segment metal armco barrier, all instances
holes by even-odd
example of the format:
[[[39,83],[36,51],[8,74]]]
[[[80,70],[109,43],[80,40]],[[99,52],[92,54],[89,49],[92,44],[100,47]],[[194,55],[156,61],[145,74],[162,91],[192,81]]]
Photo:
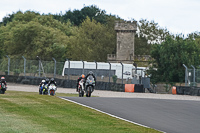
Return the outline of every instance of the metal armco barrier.
[[[200,87],[196,87],[190,86],[192,87],[188,86],[173,86],[172,90],[172,94],[183,95],[199,96],[200,96]]]

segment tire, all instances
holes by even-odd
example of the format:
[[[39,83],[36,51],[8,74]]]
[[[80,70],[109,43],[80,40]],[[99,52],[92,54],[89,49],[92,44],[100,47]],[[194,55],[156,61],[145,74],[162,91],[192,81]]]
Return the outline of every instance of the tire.
[[[45,91],[45,94],[48,95],[48,91]]]
[[[50,95],[54,96],[56,94],[54,93],[56,92],[52,91],[51,90]]]
[[[39,94],[42,94],[42,90],[40,88],[39,90]]]
[[[81,88],[78,88],[79,97],[82,97],[81,90]]]
[[[82,91],[82,97],[84,97],[84,91]]]
[[[1,90],[1,94],[5,94],[5,90]]]
[[[89,86],[88,97],[91,97],[91,86]]]
[[[86,97],[91,97],[91,86],[88,86],[86,94]]]
[[[82,95],[79,91],[79,97],[82,97]]]
[[[79,97],[84,97],[84,91],[80,91],[79,93]]]

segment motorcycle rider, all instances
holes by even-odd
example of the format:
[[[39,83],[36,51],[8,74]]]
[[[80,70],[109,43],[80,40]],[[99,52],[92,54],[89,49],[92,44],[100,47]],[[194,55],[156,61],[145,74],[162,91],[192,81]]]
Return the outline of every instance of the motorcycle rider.
[[[44,86],[47,84],[45,80],[43,79],[39,85],[39,89],[42,91]]]
[[[48,91],[48,88],[45,87],[45,85],[48,85],[49,81],[49,80],[50,79],[46,78],[44,83],[44,87],[46,88],[43,88],[43,92],[47,89]]]
[[[52,84],[54,84],[56,87],[57,90],[57,85],[55,80],[54,82],[54,78],[51,78],[48,84],[48,93],[50,96],[50,91],[49,86]],[[55,89],[55,91],[56,91],[56,90]]]
[[[95,77],[93,72],[91,71],[89,71],[89,72],[85,78],[86,81],[88,77],[91,76],[93,77],[95,82],[95,87],[96,85],[96,77]]]
[[[85,75],[83,73],[77,80],[76,85],[77,83],[76,90],[78,92],[79,81],[82,79],[83,79],[84,85],[85,87]]]
[[[48,84],[49,83],[49,79],[47,77],[45,80],[46,84]]]
[[[46,82],[44,79],[43,79],[39,85],[40,88],[44,83],[45,86]]]
[[[53,85],[57,86],[56,82],[53,77],[52,79],[51,77],[51,79],[48,84],[49,87],[50,85],[51,84],[55,84]]]
[[[0,83],[2,87],[2,83],[4,83],[7,89],[7,83],[6,85],[5,77],[1,77],[1,82]]]

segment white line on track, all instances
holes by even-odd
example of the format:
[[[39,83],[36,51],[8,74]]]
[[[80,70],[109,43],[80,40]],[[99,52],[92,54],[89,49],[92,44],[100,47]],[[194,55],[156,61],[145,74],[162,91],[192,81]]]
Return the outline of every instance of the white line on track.
[[[127,122],[129,122],[133,124],[141,126],[146,128],[150,128],[150,127],[137,123],[123,118],[113,115],[109,113],[107,113],[98,109],[85,105],[72,100],[66,98],[58,97],[60,98],[67,101],[80,105],[84,107],[86,107],[94,110],[108,115],[115,118],[126,121]],[[161,131],[162,132],[164,133],[165,132]],[[157,130],[156,128],[155,130]],[[158,131],[160,131],[159,129]]]

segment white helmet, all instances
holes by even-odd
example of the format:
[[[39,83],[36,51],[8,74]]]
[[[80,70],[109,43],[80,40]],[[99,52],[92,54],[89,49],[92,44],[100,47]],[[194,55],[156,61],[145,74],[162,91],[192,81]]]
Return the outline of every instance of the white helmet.
[[[46,80],[42,80],[43,84],[45,81]]]

